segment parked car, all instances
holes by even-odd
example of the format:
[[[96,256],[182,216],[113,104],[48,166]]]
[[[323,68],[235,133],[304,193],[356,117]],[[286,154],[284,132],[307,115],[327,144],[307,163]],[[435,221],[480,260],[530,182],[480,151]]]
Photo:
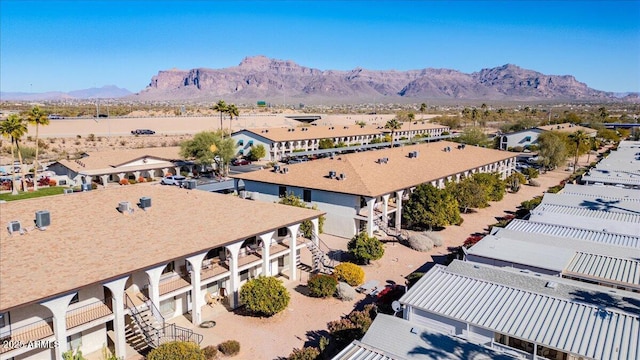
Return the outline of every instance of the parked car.
[[[183,183],[186,179],[186,177],[179,175],[173,175],[171,176],[167,176],[162,178],[161,183],[163,185],[171,185],[182,186]]]
[[[232,161],[232,165],[236,166],[245,165],[251,164],[252,163],[248,160],[244,159],[235,159]]]
[[[155,131],[148,129],[135,129],[137,130],[132,130],[131,133],[133,135],[151,135],[155,134]]]

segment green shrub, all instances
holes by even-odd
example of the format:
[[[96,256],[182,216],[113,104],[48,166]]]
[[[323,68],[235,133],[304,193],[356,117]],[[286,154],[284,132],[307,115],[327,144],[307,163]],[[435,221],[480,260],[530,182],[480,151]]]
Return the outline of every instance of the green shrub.
[[[313,297],[328,297],[332,296],[335,292],[337,287],[338,281],[334,276],[323,274],[320,274],[313,276],[309,279],[307,284],[309,291],[309,295]]]
[[[290,299],[290,295],[286,288],[283,286],[282,282],[274,277],[268,277],[260,276],[260,277],[247,281],[242,287],[240,291],[240,300],[246,307],[250,311],[260,316],[271,316],[283,310],[288,306]]]
[[[205,358],[203,352],[196,343],[190,342],[174,341],[172,342],[165,343],[150,351],[147,356],[147,360],[172,360],[176,359],[189,360],[204,360]]]
[[[228,340],[218,345],[218,350],[223,354],[227,356],[232,356],[237,355],[240,351],[240,344],[238,341],[234,340]]]
[[[357,261],[363,263],[368,263],[372,260],[379,260],[384,254],[384,245],[375,237],[369,237],[365,232],[361,232],[351,239],[348,244],[348,250]]]
[[[338,279],[339,281],[343,281],[347,283],[352,286],[357,286],[363,283],[365,275],[364,270],[359,266],[355,264],[347,262],[345,262],[336,266],[334,270],[334,274]]]
[[[288,360],[313,360],[317,359],[320,355],[320,351],[317,348],[313,347],[305,347],[301,349],[294,349],[290,355],[289,354]]]
[[[210,345],[208,346],[206,346],[203,350],[203,354],[205,358],[205,360],[213,360],[217,358],[218,354],[218,350],[216,346]]]
[[[534,179],[538,177],[539,176],[539,172],[537,169],[533,168],[530,167],[530,168],[523,169],[522,173],[530,179]]]
[[[407,287],[409,288],[413,286],[424,274],[423,272],[415,272],[406,276],[407,283]]]

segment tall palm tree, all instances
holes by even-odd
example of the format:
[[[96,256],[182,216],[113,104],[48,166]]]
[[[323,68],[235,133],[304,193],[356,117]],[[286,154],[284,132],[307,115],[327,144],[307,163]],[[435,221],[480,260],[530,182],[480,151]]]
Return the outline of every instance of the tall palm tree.
[[[223,131],[223,113],[227,113],[227,105],[224,100],[219,100],[212,108],[214,111],[218,111],[220,114],[220,130]]]
[[[22,118],[16,114],[11,114],[8,118],[0,123],[0,133],[5,137],[10,139],[11,143],[11,147],[12,167],[16,168],[13,165],[15,157],[14,148],[14,144],[18,153],[19,161],[22,174],[22,186],[24,190],[24,180],[25,182],[24,170],[22,170],[22,158],[19,147],[19,140],[27,131],[27,127]],[[12,194],[17,196],[18,191],[15,185],[16,177],[15,170],[12,173]]]
[[[395,131],[400,129],[402,128],[402,124],[396,119],[394,118],[390,120],[385,124],[385,128],[391,130],[391,141],[393,147],[394,138],[394,135]]]
[[[232,121],[234,117],[237,119],[239,115],[239,111],[235,104],[229,104],[227,107],[227,111],[225,112],[229,115],[230,121],[230,129],[229,127],[230,133],[229,132],[230,136],[232,132]]]
[[[585,143],[589,140],[589,136],[582,130],[578,130],[569,136],[575,142],[576,148],[574,164],[573,169],[573,173],[577,172],[576,171],[580,150],[580,146]]]
[[[426,111],[427,107],[426,103],[421,103],[419,111],[420,111],[421,115],[421,120],[424,120],[424,112]]]
[[[34,191],[37,191],[39,158],[39,125],[45,126],[49,125],[50,122],[47,114],[36,105],[31,110],[28,114],[28,122],[31,124],[35,124],[36,128],[36,134],[35,136],[36,148],[34,166]]]

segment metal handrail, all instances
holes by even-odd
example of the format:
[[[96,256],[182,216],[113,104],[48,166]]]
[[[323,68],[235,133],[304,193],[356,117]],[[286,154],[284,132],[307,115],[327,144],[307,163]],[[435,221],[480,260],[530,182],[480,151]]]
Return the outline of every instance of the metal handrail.
[[[154,348],[158,346],[160,341],[154,343],[154,338],[153,340],[152,336],[145,330],[152,327],[152,324],[149,324],[142,316],[138,310],[135,304],[126,292],[125,295],[127,306],[131,312],[133,318],[136,323],[140,329],[144,338],[146,343],[150,346]],[[143,304],[147,305],[146,300]]]
[[[17,327],[10,327],[8,333],[4,331],[0,337],[3,340],[9,340],[22,341],[24,342],[40,340],[54,335],[53,328],[53,317],[48,317]],[[6,352],[12,349],[11,347],[0,347],[0,353]]]

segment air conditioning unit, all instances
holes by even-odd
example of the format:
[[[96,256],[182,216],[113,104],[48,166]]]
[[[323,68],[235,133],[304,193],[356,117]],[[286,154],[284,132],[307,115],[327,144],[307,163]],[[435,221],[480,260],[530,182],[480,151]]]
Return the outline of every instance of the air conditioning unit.
[[[10,234],[16,233],[22,233],[22,227],[20,221],[10,221],[7,228]]]
[[[141,197],[139,201],[139,207],[143,209],[145,209],[151,206],[151,198],[149,197]]]
[[[50,224],[51,223],[50,218],[50,212],[46,210],[35,211],[35,223],[36,227],[42,230],[46,229]]]
[[[91,184],[88,184],[84,183],[86,184],[81,184],[81,189],[83,192],[87,191],[91,191],[92,189],[92,188]]]
[[[274,171],[277,172],[281,171],[280,170],[280,165],[275,165],[274,167]]]
[[[73,194],[74,192],[74,190],[70,188],[66,188],[65,190],[64,188],[64,194]]]
[[[331,179],[335,178],[336,174],[336,172],[334,171],[329,171],[329,178],[331,178]]]
[[[131,206],[130,202],[125,201],[123,202],[119,202],[118,209],[118,211],[122,213],[126,213],[130,212],[131,208]]]
[[[409,152],[408,155],[409,158],[414,158],[414,152]]]

